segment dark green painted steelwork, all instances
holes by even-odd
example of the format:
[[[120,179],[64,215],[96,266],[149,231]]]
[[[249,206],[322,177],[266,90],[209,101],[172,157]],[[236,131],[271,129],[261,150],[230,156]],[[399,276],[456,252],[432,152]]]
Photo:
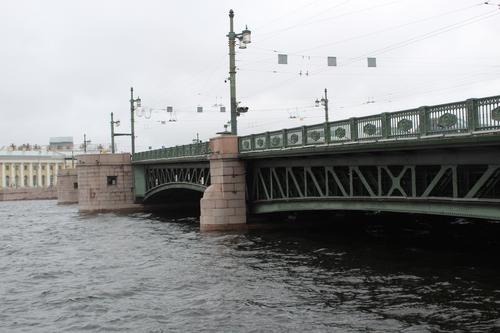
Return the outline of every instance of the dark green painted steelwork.
[[[270,202],[259,202],[252,205],[251,212],[255,214],[282,212],[307,211],[324,210],[336,210],[375,211],[438,215],[488,219],[496,220],[500,219],[499,211],[498,207],[499,203],[488,205],[482,204],[479,202],[465,202],[457,203],[455,200],[450,202],[433,200],[426,201],[412,200],[394,200],[382,199],[377,201],[360,199],[335,200],[320,198],[316,199],[312,198],[307,200],[294,200]]]
[[[473,148],[442,147],[434,150],[418,150],[386,151],[380,154],[365,153],[309,156],[283,157],[249,160],[247,166],[250,173],[247,180],[249,199],[253,212],[257,213],[296,210],[323,210],[327,209],[354,210],[375,210],[500,219],[500,147],[500,139],[495,146],[477,145]]]
[[[178,146],[167,148],[163,148],[154,150],[150,150],[134,154],[132,158],[132,163],[136,164],[138,162],[154,160],[171,159],[175,158],[192,157],[200,157],[203,159],[207,159],[207,155],[209,154],[209,147],[208,142],[200,142],[202,143],[197,143]]]
[[[180,189],[199,191],[203,192],[210,184],[210,172],[208,162],[202,163],[170,164],[154,164],[146,166],[140,165],[133,165],[138,171],[141,166],[145,181],[145,192],[143,196],[145,200],[153,195],[165,190]]]
[[[500,105],[500,95],[478,99],[470,99],[465,101],[432,106],[427,106],[416,109],[375,115],[314,125],[250,135],[239,138],[239,149],[241,154],[258,153],[268,150],[279,150],[326,145],[331,145],[335,146],[356,143],[384,143],[404,139],[423,140],[434,137],[452,137],[458,134],[479,135],[483,133],[500,130],[500,122],[497,109]]]
[[[374,210],[500,219],[500,96],[489,97],[402,111],[262,133],[239,138],[240,159],[246,161],[248,203],[253,213],[302,210]],[[145,185],[145,195],[166,189],[208,186],[210,174],[208,159],[209,151],[208,142],[137,153],[133,159],[134,168],[142,165]]]
[[[145,196],[146,190],[145,168],[145,166],[141,165],[135,165],[131,168],[133,168],[134,180],[134,184],[135,196],[139,198],[143,198]]]
[[[203,193],[206,190],[207,186],[203,184],[198,184],[186,182],[175,182],[173,183],[166,183],[155,187],[148,191],[145,195],[143,199],[146,202],[150,198],[161,192],[176,190],[181,189],[185,190],[189,190]]]

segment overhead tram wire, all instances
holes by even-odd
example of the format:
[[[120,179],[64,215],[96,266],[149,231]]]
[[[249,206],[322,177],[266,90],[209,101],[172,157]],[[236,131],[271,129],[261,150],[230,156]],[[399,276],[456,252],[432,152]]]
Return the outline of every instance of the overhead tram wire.
[[[317,58],[320,57],[326,57],[326,55],[315,55],[305,54],[304,52],[329,46],[367,37],[375,35],[381,33],[394,30],[399,29],[403,27],[423,22],[455,13],[477,7],[485,4],[482,2],[473,5],[459,8],[449,11],[428,17],[421,19],[379,30],[365,34],[363,34],[324,44],[310,48],[304,49],[298,51],[290,52],[282,51],[254,46],[253,49],[258,49],[274,53],[285,53],[291,56],[308,56]],[[262,59],[250,61],[243,61],[246,63],[256,63],[263,62],[266,60],[274,60],[276,57],[267,57]]]
[[[342,6],[352,1],[350,0],[343,0],[342,2],[326,8],[325,9],[321,9],[319,13],[313,15],[301,21],[302,22],[307,22],[307,21],[323,14],[326,12],[331,10]],[[269,34],[271,33],[265,33],[261,36],[265,36]],[[300,25],[302,23],[297,23],[297,25]],[[266,40],[266,38],[262,39],[265,40]]]
[[[397,43],[380,50],[385,50],[384,53],[396,48],[400,48],[408,45],[412,43],[427,39],[435,36],[452,30],[457,29],[470,24],[478,22],[491,17],[498,13],[490,13],[492,12],[471,17],[467,19],[426,33],[419,36],[414,37],[408,40]],[[277,85],[284,85],[299,78],[291,78],[277,83],[265,88],[266,90]],[[253,96],[257,94],[262,90],[245,97]],[[319,72],[315,73],[311,72],[310,75],[321,73]],[[352,58],[353,59],[358,59],[362,57]],[[391,47],[391,50],[386,48]],[[397,47],[393,46],[397,45]]]
[[[362,60],[363,60],[368,56],[375,56],[381,54],[419,42],[442,34],[451,31],[461,28],[465,26],[485,20],[500,14],[500,12],[490,12],[471,17],[466,19],[452,24],[411,38],[403,41],[398,42],[382,48],[368,52],[360,56],[350,58],[346,64],[348,64]],[[310,73],[310,75],[318,75],[316,74],[329,70],[327,69],[322,71]]]
[[[321,22],[333,20],[342,17],[352,15],[362,12],[390,5],[394,3],[405,1],[406,0],[393,0],[381,4],[352,11],[344,13],[327,18],[321,19],[316,21],[303,23],[299,23],[282,29],[280,29],[266,33],[261,34],[260,36],[265,36],[259,40],[264,41],[270,39],[274,37],[278,34],[282,32],[294,29],[298,27],[305,26]],[[269,35],[266,39],[265,37]]]
[[[322,0],[313,0],[301,6],[297,7],[278,17],[273,19],[273,20],[266,22],[254,28],[254,30],[258,30],[264,26],[274,23],[284,18],[289,17],[290,14],[295,12],[301,9],[308,7],[313,4],[318,2]]]
[[[425,89],[419,89],[422,88],[429,88],[429,84],[421,85],[415,88],[411,88],[411,93],[408,93],[408,91],[399,90],[399,91],[382,94],[374,97],[375,103],[371,104],[373,106],[383,105],[392,103],[403,99],[407,97],[419,96],[437,91],[450,90],[460,87],[468,85],[482,82],[486,82],[494,80],[500,80],[497,73],[491,73],[496,76],[493,78],[477,80],[475,78],[482,75],[476,75],[468,76],[458,81],[461,83],[451,86],[443,87],[439,88]],[[365,103],[357,103],[355,104],[342,105],[343,108],[348,108],[359,107],[367,104]],[[387,101],[388,98],[391,101]],[[485,73],[481,74],[484,75]]]
[[[347,42],[354,40],[363,38],[375,35],[381,33],[396,30],[408,26],[424,22],[430,20],[438,18],[459,12],[483,5],[483,3],[479,3],[474,5],[463,7],[442,13],[421,19],[416,20],[401,24],[375,31],[365,34],[363,34],[324,44],[310,48],[304,49],[297,51],[292,53],[301,53],[329,46]]]
[[[364,55],[349,59],[352,61],[355,61],[363,59],[369,55],[378,55],[418,42],[440,35],[444,33],[458,29],[471,24],[479,22],[500,14],[500,12],[490,12],[471,17],[466,19],[437,29],[411,38],[373,51],[365,53]]]

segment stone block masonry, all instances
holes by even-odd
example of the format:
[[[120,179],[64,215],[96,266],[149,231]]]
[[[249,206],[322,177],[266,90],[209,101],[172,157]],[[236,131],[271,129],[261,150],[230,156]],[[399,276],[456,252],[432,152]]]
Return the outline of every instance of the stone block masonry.
[[[55,187],[50,187],[46,188],[26,188],[8,189],[4,189],[0,190],[0,201],[6,201],[29,200],[52,200],[57,199],[57,192]]]
[[[58,175],[57,194],[58,204],[71,204],[78,203],[78,184],[77,169],[64,169],[59,171]]]
[[[130,154],[93,154],[77,156],[78,162],[77,166],[78,192],[78,200],[80,212],[91,212],[125,210],[141,210],[142,206],[134,203],[134,194],[132,168]]]
[[[210,166],[211,184],[204,193],[201,203],[200,229],[205,231],[212,230],[229,230],[246,228],[246,212],[245,189],[246,179],[244,162],[238,159],[238,137],[233,135],[225,135],[211,139],[210,144],[211,153],[210,158]]]

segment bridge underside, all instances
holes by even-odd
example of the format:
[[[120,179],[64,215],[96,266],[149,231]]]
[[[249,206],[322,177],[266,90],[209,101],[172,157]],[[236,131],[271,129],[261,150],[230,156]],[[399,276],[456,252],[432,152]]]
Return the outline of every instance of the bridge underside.
[[[143,199],[143,204],[150,204],[152,203],[157,204],[175,202],[182,202],[200,200],[203,195],[203,193],[206,189],[206,186],[200,184],[196,184],[177,182],[179,183],[168,183],[157,186],[147,192],[146,193]]]
[[[428,151],[382,152],[359,154],[349,154],[287,159],[281,158],[251,161],[251,173],[248,180],[252,213],[317,210],[346,210],[379,211],[444,215],[492,219],[500,219],[500,166],[499,147],[487,149],[444,149]]]
[[[300,200],[291,199],[271,202],[256,202],[253,206],[252,213],[256,214],[282,212],[305,211],[315,211],[320,210],[327,211],[377,211],[403,213],[439,215],[500,220],[500,213],[498,207],[499,203],[487,205],[471,202],[461,202],[463,203],[441,201],[437,199],[421,200],[381,200],[377,201],[370,198],[361,198],[345,200],[338,198],[330,197],[332,198],[313,198],[306,200],[298,199]]]
[[[142,202],[147,205],[155,205],[157,206],[174,204],[176,208],[183,205],[199,207],[199,202],[210,183],[210,176],[208,163],[192,163],[190,164],[154,164],[148,165],[145,169],[145,193]]]

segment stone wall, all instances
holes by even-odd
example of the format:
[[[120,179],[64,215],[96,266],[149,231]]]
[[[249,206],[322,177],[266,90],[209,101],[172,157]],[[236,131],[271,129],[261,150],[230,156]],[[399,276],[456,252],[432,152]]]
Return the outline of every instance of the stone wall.
[[[124,210],[129,209],[133,210],[137,209],[141,209],[141,205],[134,204],[134,198],[132,168],[130,154],[90,154],[77,156],[78,193],[79,211],[84,212],[107,211]]]
[[[65,169],[59,171],[58,175],[57,194],[58,204],[67,204],[78,203],[78,188],[77,169]]]
[[[50,187],[48,188],[24,188],[8,189],[4,189],[0,190],[0,201],[28,200],[50,200],[57,199],[57,191],[55,187]]]
[[[244,162],[238,159],[238,137],[231,135],[225,135],[210,140],[210,147],[211,151],[210,162],[210,170],[211,184],[204,193],[201,203],[201,209],[200,226],[201,230],[225,230],[246,228],[246,210],[245,189],[246,185],[245,172],[245,166]]]

